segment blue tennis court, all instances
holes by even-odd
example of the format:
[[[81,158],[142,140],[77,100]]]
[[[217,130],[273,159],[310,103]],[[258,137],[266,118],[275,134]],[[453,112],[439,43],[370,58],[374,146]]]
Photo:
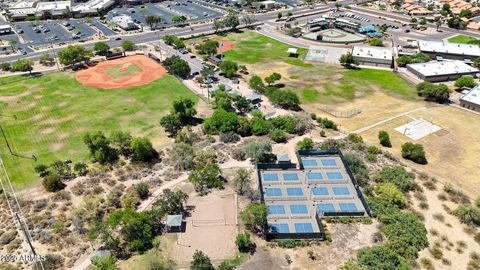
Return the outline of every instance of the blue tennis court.
[[[335,209],[333,204],[331,203],[321,203],[317,204],[317,210],[321,212],[335,212]]]
[[[328,189],[324,187],[316,187],[312,188],[312,193],[317,196],[322,196],[329,195]]]
[[[326,172],[327,178],[330,180],[342,180],[343,178],[342,174],[339,172]]]
[[[266,188],[265,191],[266,196],[282,196],[282,193],[281,188]]]
[[[308,167],[318,166],[317,161],[315,160],[311,160],[306,159],[302,160],[302,162],[303,166]]]
[[[346,187],[333,187],[332,189],[335,195],[349,195],[350,193],[349,189]]]
[[[294,222],[295,232],[300,233],[313,233],[313,227],[311,223],[295,223]]]
[[[278,175],[279,174],[264,174],[263,177],[264,181],[277,181],[279,180]]]
[[[321,162],[323,166],[336,166],[337,164],[335,159],[322,159]]]
[[[307,180],[322,180],[323,178],[322,174],[320,173],[322,172],[307,172],[306,175],[307,176]]]
[[[284,173],[283,176],[284,180],[287,181],[298,181],[299,179],[298,174],[296,173]]]
[[[285,214],[285,209],[283,205],[268,205],[268,214],[273,215],[278,215]]]
[[[303,192],[302,188],[287,188],[286,191],[287,191],[287,195],[290,196],[303,196]]]
[[[293,214],[308,214],[308,210],[306,205],[304,204],[294,204],[290,205],[290,212]]]
[[[280,224],[271,224],[271,230],[272,232],[281,233],[288,233],[290,232],[288,224],[282,223],[278,223]]]
[[[356,203],[339,203],[339,208],[340,206],[341,211],[346,212],[357,212],[358,210],[355,204]]]

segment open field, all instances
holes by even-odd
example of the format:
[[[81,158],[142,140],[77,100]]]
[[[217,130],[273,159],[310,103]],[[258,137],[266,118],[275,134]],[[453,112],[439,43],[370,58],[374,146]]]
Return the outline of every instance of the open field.
[[[299,49],[298,51],[300,55],[296,58],[289,57],[287,53],[288,48],[293,47],[275,40],[253,32],[251,31],[245,31],[241,33],[230,33],[225,36],[210,36],[211,39],[220,41],[224,40],[233,42],[235,47],[230,50],[224,52],[225,59],[234,61],[243,64],[254,64],[275,61],[279,61],[293,65],[305,65],[302,60],[307,51],[306,49]],[[198,39],[193,39],[186,42],[190,43],[195,40],[200,40]]]
[[[472,123],[478,122],[478,115],[456,108],[445,106],[430,108],[412,113],[407,115],[416,118],[422,118],[444,129],[413,142],[422,144],[426,150],[428,165],[419,165],[412,162],[406,162],[412,167],[425,172],[443,182],[449,182],[459,187],[472,197],[475,198],[480,194],[480,180],[478,176],[480,173],[480,168],[478,164],[480,149],[480,140],[472,134],[478,134],[480,131],[480,125],[472,125]],[[371,129],[359,134],[369,142],[378,144],[378,133],[381,129],[389,132],[393,147],[387,150],[394,153],[398,156],[401,156],[401,144],[412,140],[393,129],[413,120],[405,115],[392,121]]]
[[[14,83],[2,85],[0,92],[0,107],[3,115],[16,115],[18,119],[2,117],[2,124],[12,147],[16,153],[26,156],[35,155],[38,159],[37,163],[31,160],[10,156],[3,140],[0,151],[10,173],[11,177],[17,188],[27,187],[37,182],[38,178],[33,169],[37,164],[48,164],[57,159],[65,160],[70,158],[73,162],[89,160],[87,150],[82,141],[82,137],[86,132],[101,130],[107,133],[116,130],[130,131],[132,135],[149,137],[156,148],[168,143],[167,138],[159,123],[159,118],[169,112],[173,100],[182,96],[191,98],[197,101],[197,97],[172,76],[168,75],[147,85],[127,89],[105,90],[100,90],[82,86],[73,78],[73,74],[63,73],[55,73],[37,78],[31,78]],[[13,78],[1,78],[0,83],[11,80]]]
[[[456,43],[469,44],[470,41],[474,41],[477,39],[475,38],[470,36],[464,35],[457,35],[448,39],[448,41],[452,43]]]

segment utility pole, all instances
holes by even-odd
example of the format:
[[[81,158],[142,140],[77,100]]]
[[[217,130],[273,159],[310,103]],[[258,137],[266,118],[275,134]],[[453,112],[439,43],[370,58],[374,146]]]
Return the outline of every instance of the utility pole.
[[[158,32],[159,43],[160,59],[160,61],[163,61],[162,50],[160,32],[160,30],[158,30],[157,34]]]

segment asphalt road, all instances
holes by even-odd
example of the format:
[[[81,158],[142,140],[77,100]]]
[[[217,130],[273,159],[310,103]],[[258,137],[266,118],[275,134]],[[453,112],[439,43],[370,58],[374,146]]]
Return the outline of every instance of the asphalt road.
[[[172,34],[182,37],[186,37],[207,32],[212,30],[212,23],[206,23],[201,25],[193,26],[193,31],[190,27],[178,28],[171,28],[159,31],[151,32],[147,32],[129,35],[121,35],[111,36],[110,40],[106,42],[110,47],[120,47],[123,40],[132,40],[137,44],[154,42],[159,40],[163,35]],[[395,14],[385,11],[381,11],[373,10],[352,6],[352,8],[343,11],[355,13],[361,16],[370,18],[372,23],[381,23],[396,24],[392,21],[396,20],[402,23],[408,23],[409,20],[407,16],[399,14]],[[441,39],[448,36],[461,33],[471,35],[476,37],[480,37],[480,33],[469,30],[461,30],[451,29],[447,27],[439,27],[444,32],[428,36],[429,39]],[[295,15],[299,15],[322,11],[325,12],[333,5],[331,4],[327,5],[318,5],[312,9],[308,7],[296,7],[289,10]],[[0,61],[5,62],[11,62],[21,58],[38,60],[42,54],[46,53],[46,51],[36,51],[25,55],[14,55],[1,57]],[[254,15],[257,22],[263,22],[277,18],[278,12],[263,13]],[[403,36],[405,37],[418,38],[418,34],[422,34],[421,32],[415,33],[405,33],[399,30],[389,30],[389,33],[397,35],[397,39]],[[92,41],[88,43],[78,43],[88,49],[92,49],[94,44]],[[344,5],[354,1],[346,0],[341,3]],[[379,16],[383,18],[387,18],[387,20],[378,18]],[[115,40],[118,36],[122,40]],[[429,26],[435,27],[433,24]],[[314,18],[320,15],[315,15]]]

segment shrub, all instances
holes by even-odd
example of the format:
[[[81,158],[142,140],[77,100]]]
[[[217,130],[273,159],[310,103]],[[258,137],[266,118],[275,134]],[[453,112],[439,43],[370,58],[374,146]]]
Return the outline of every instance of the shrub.
[[[382,150],[377,147],[372,145],[373,146],[369,146],[367,149],[367,153],[375,155],[381,154],[382,152]]]
[[[398,166],[392,167],[386,167],[380,170],[375,176],[374,181],[381,183],[392,183],[396,186],[403,192],[411,191],[416,187],[415,180],[415,174],[407,172],[404,167]]]
[[[241,233],[236,236],[235,243],[237,246],[240,252],[249,252],[252,248],[253,244],[250,239],[250,234],[247,232],[243,232],[245,233]]]
[[[386,201],[401,208],[405,207],[406,205],[405,199],[403,195],[397,188],[394,184],[388,183],[384,183],[386,184],[381,184],[376,186],[375,189],[376,194],[381,198]]]
[[[232,131],[224,133],[220,133],[220,141],[224,142],[225,143],[234,143],[239,141],[240,140],[240,136],[234,132]]]
[[[150,193],[149,189],[149,185],[146,183],[141,183],[137,184],[134,184],[133,187],[138,197],[143,200],[144,199],[148,198],[148,197]]]
[[[298,142],[297,141],[296,148],[298,150],[312,150],[314,146],[314,143],[312,139],[311,138],[305,137],[304,139]]]
[[[427,162],[425,155],[425,152],[422,145],[420,144],[414,144],[409,142],[402,144],[402,156],[403,158],[411,160],[416,163],[421,164],[426,164]]]
[[[65,186],[65,185],[62,181],[61,177],[57,174],[49,174],[43,179],[42,184],[46,191],[51,192],[56,192],[63,189]]]
[[[358,134],[352,133],[350,133],[347,137],[348,140],[354,143],[359,143],[363,142],[363,138]]]
[[[470,224],[478,226],[480,225],[480,209],[475,207],[475,206],[468,204],[463,204],[456,208],[453,212],[454,215],[457,216],[462,223]]]
[[[275,129],[270,133],[270,137],[274,142],[279,143],[283,143],[287,141],[288,137],[286,133],[283,130],[279,129]]]
[[[215,134],[224,133],[232,131],[236,131],[239,125],[238,118],[237,114],[233,112],[228,112],[222,109],[216,109],[210,118],[205,119],[204,124],[205,131],[210,134]]]
[[[252,141],[244,145],[243,149],[246,157],[251,159],[257,162],[269,162],[272,158],[272,146],[270,142],[265,140],[260,140],[262,141]]]
[[[384,131],[380,131],[378,137],[381,145],[385,147],[392,147],[392,145],[390,141],[390,138],[388,132]]]
[[[321,118],[320,122],[318,119],[317,118],[317,122],[319,121],[319,124],[324,128],[329,129],[338,130],[338,128],[335,122],[327,118]]]
[[[273,125],[268,121],[264,119],[260,118],[259,118],[252,120],[252,131],[253,135],[260,136],[266,135],[267,134],[273,129]]]

